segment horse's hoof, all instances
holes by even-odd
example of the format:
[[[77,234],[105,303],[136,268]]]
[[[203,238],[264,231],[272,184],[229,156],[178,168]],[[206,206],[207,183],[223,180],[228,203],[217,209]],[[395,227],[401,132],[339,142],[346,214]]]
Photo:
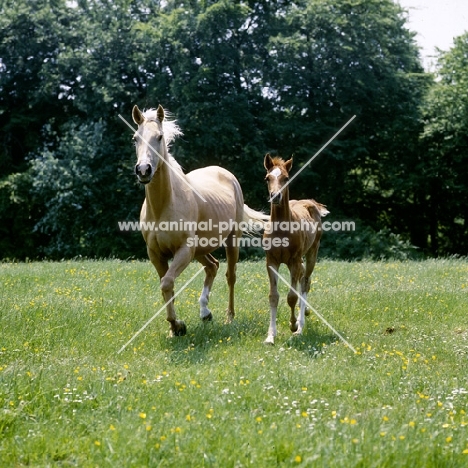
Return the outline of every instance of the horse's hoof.
[[[311,312],[309,308],[306,308],[304,312],[305,314],[305,316],[310,316]]]
[[[203,317],[202,316],[202,321],[206,322],[214,320],[213,319],[213,317],[211,311],[209,314]]]
[[[185,336],[187,332],[187,329],[185,323],[182,321],[177,321],[174,328],[172,330],[172,335],[175,336]]]
[[[296,333],[298,329],[298,325],[297,322],[293,322],[295,323],[290,323],[290,328],[291,332],[295,333],[295,331]]]
[[[272,336],[268,336],[264,342],[265,345],[274,345],[274,337]]]

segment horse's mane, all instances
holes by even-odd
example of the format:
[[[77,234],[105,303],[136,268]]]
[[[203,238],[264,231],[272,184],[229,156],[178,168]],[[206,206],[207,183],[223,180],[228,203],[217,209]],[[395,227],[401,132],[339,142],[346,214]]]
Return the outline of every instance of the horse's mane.
[[[175,120],[168,120],[165,118],[162,124],[163,126],[164,138],[168,146],[172,143],[177,136],[183,135],[182,131]],[[153,121],[157,121],[157,109],[151,108],[143,112],[144,117],[148,120]],[[165,116],[171,118],[172,114],[166,110],[164,110]]]
[[[178,169],[183,173],[182,167],[169,152],[170,145],[174,140],[178,136],[183,135],[183,133],[175,120],[168,120],[165,118],[162,123],[164,136],[164,139],[166,143],[169,159],[172,166]],[[153,121],[160,121],[157,117],[157,109],[151,108],[143,112],[143,116],[148,120]],[[172,114],[168,111],[164,109],[165,116],[171,118]]]

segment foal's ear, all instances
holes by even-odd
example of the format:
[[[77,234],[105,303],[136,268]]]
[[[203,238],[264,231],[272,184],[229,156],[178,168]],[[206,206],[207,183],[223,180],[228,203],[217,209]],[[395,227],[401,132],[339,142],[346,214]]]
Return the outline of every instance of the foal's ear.
[[[292,158],[287,161],[286,161],[284,165],[287,172],[289,173],[292,167],[293,162],[293,158]]]
[[[270,171],[274,165],[271,157],[269,153],[268,152],[265,156],[264,161],[264,166],[267,171]]]
[[[135,104],[132,110],[132,116],[134,123],[138,125],[142,124],[145,119],[143,115],[136,104]]]
[[[165,115],[163,107],[159,104],[157,110],[157,116],[158,120],[162,123],[164,119]]]

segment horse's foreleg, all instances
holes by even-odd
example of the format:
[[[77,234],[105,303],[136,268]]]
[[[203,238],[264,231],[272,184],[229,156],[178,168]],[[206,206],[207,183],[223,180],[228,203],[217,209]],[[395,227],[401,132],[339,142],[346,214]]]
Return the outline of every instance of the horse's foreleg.
[[[276,274],[278,270],[279,265],[271,263],[268,259],[267,255],[267,269],[270,285],[269,297],[270,313],[270,323],[267,337],[265,341],[266,344],[274,344],[274,340],[277,334],[276,321],[277,310],[279,299],[279,295],[277,287],[278,279]]]
[[[147,250],[149,258],[151,262],[157,271],[160,281],[162,280],[162,279],[166,274],[169,268],[169,265],[167,259],[162,258],[160,255],[148,247],[147,246]]]
[[[182,336],[186,334],[186,326],[184,322],[177,320],[175,311],[174,302],[172,299],[174,294],[174,286],[175,280],[183,271],[188,265],[192,259],[192,253],[188,247],[184,247],[177,251],[171,264],[165,275],[161,279],[161,285],[160,285],[163,297],[166,304],[166,309],[167,315],[166,320],[169,321],[171,329],[171,334],[174,336]]]
[[[208,307],[209,297],[211,289],[213,283],[219,267],[219,262],[211,254],[195,257],[205,268],[205,275],[206,273],[203,289],[199,299],[200,309],[200,316],[202,320],[207,321],[212,321],[212,314]]]
[[[301,259],[298,261],[291,265],[288,265],[290,270],[290,283],[291,288],[288,294],[287,299],[288,304],[291,310],[290,323],[290,328],[293,333],[298,335],[302,333],[305,322],[305,318],[304,314],[305,310],[301,307],[297,320],[295,314],[295,308],[297,303],[298,297],[297,292],[297,286],[298,282],[302,280],[304,273],[304,268]]]
[[[229,298],[228,307],[226,313],[226,320],[229,324],[233,320],[235,316],[234,301],[234,289],[236,281],[236,265],[238,261],[239,257],[239,247],[237,241],[237,239],[243,234],[240,232],[236,233],[231,233],[228,237],[226,241],[226,248],[227,266],[226,277],[229,290]]]

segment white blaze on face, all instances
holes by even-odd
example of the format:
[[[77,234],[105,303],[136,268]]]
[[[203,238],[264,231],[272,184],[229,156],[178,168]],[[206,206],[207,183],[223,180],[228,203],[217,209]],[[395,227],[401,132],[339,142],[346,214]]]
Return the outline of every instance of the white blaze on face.
[[[281,174],[281,170],[277,167],[273,169],[270,173],[270,175],[275,176],[273,177],[278,178]]]

